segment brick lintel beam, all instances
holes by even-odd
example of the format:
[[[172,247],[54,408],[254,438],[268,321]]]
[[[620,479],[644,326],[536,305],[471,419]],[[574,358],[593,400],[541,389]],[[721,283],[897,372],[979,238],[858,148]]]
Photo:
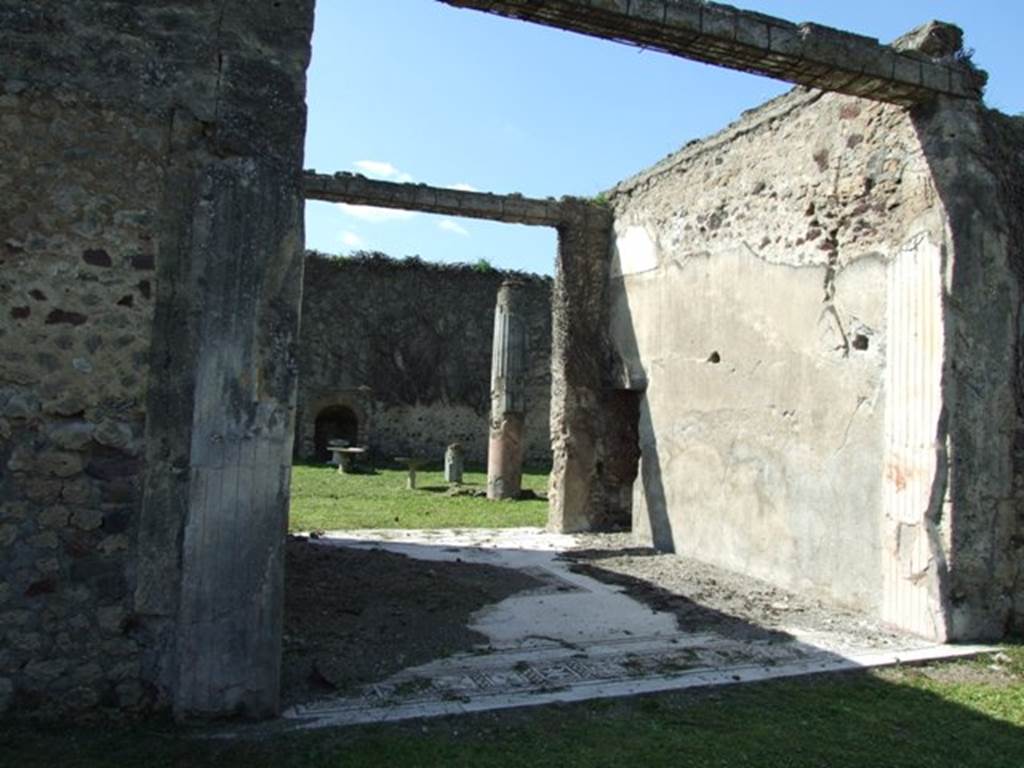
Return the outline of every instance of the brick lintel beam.
[[[306,170],[304,177],[305,199],[416,211],[521,224],[558,227],[565,219],[562,202],[554,199],[533,199],[514,194],[502,195],[429,186],[422,184],[400,183],[371,179],[358,174],[346,173],[328,175]]]
[[[767,76],[801,85],[908,106],[942,95],[978,100],[985,83],[986,75],[961,62],[934,59],[917,52],[880,44],[878,40],[811,23],[798,23],[700,0],[439,0],[449,5],[479,10],[660,51],[698,61]]]

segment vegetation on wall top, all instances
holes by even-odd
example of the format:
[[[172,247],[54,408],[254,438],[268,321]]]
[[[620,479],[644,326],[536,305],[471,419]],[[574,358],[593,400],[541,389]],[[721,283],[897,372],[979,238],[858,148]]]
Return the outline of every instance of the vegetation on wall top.
[[[399,259],[378,251],[357,250],[347,254],[330,254],[314,250],[306,250],[306,259],[315,259],[325,264],[335,264],[339,266],[359,266],[374,269],[413,269],[455,274],[468,272],[521,280],[551,282],[551,277],[523,271],[498,269],[486,259],[482,258],[471,264],[463,263],[443,263],[426,261],[417,255],[410,255]]]

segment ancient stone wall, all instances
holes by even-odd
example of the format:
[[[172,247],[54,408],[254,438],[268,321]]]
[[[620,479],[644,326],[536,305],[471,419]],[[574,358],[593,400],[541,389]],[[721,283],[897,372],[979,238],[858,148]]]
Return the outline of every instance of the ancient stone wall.
[[[315,420],[321,409],[340,403],[352,408],[368,426],[361,436],[381,461],[404,455],[425,456],[442,462],[447,443],[462,442],[467,460],[482,465],[487,458],[492,340],[495,304],[499,286],[510,274],[496,270],[480,271],[470,267],[433,265],[414,260],[395,260],[373,253],[351,258],[333,258],[311,253],[307,255],[299,353],[300,373],[296,453],[302,459],[313,459]],[[549,431],[551,376],[551,279],[517,274],[524,283],[524,311],[529,326],[526,432],[526,462],[546,466],[552,461]]]
[[[912,116],[935,182],[939,202],[950,220],[945,313],[947,364],[943,381],[948,479],[941,515],[948,516],[948,572],[945,595],[950,631],[954,637],[998,637],[1007,632],[1024,633],[1024,389],[1022,303],[1024,296],[1024,121],[975,106],[945,104],[940,108],[916,110]]]
[[[92,707],[102,701],[129,707],[141,704],[139,645],[130,625],[134,546],[140,503],[148,357],[154,305],[154,248],[151,225],[158,212],[163,126],[148,126],[75,96],[71,109],[56,94],[7,80],[0,101],[0,151],[7,160],[0,174],[0,271],[0,483],[0,711],[12,692],[18,705],[33,705],[53,696],[72,709]]]
[[[294,377],[288,355],[301,281],[301,155],[304,126],[304,80],[313,3],[172,2],[0,1],[0,234],[0,618],[0,713],[12,704],[21,710],[162,707],[174,702],[178,712],[246,710],[263,714],[276,708],[276,666],[279,662],[280,562],[273,552],[282,545]],[[257,466],[258,478],[241,500],[221,501],[202,492],[223,474]],[[244,527],[251,550],[220,546],[238,540],[238,525]],[[258,569],[238,562],[265,544]],[[218,567],[237,575],[210,591]]]
[[[552,410],[551,415],[553,466],[549,491],[549,527],[560,532],[607,530],[625,527],[629,509],[622,504],[622,472],[611,475],[605,469],[615,458],[616,443],[624,432],[616,418],[622,412],[612,407],[614,377],[608,327],[612,221],[611,209],[586,201],[566,201],[563,223],[559,227],[557,273],[553,302]]]
[[[1010,453],[1012,470],[1012,493],[1004,482],[1002,489],[1004,496],[999,503],[1001,524],[998,530],[1008,546],[997,546],[998,577],[987,582],[995,585],[999,602],[1013,601],[1011,632],[1024,637],[1024,428],[1024,329],[1020,327],[1021,315],[1019,309],[1010,314],[1017,322],[1010,325],[1001,340],[1004,345],[1003,365],[1009,358],[1015,417],[1010,422],[1010,429],[1003,429],[1000,449]],[[1024,164],[1024,117],[1010,118],[994,112],[984,114],[982,141],[987,151],[979,156],[987,159],[986,169],[995,179],[996,199],[1002,218],[1006,262],[998,264],[1001,269],[1008,266],[1015,284],[1012,293],[1017,304],[1024,295]],[[982,424],[987,424],[992,415],[991,410],[979,414]],[[969,346],[962,356],[972,358]],[[969,581],[962,589],[970,589]],[[961,199],[966,203],[968,194]]]
[[[858,99],[799,89],[752,112],[722,133],[683,151],[617,188],[613,195],[617,243],[612,282],[612,337],[629,387],[644,393],[641,402],[641,476],[634,495],[634,528],[657,545],[869,610],[887,621],[931,637],[999,636],[1007,629],[1019,580],[1019,502],[1014,488],[1016,424],[1013,405],[1019,288],[1012,267],[1008,203],[1020,186],[1000,191],[988,163],[996,158],[977,137],[990,122],[980,106],[953,101],[911,111]]]

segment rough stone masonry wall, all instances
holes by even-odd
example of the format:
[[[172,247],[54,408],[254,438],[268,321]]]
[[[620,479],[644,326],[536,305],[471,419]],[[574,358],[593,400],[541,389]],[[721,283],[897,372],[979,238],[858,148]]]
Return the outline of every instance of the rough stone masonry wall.
[[[949,267],[946,310],[947,366],[943,385],[946,409],[948,483],[944,502],[949,515],[947,609],[951,636],[994,638],[1009,632],[1024,634],[1024,359],[1022,313],[1024,274],[1024,118],[1012,118],[974,105],[944,104],[942,109],[917,109],[912,115],[932,171],[941,203],[950,218],[952,263]]]
[[[1011,380],[1006,358],[1017,337],[1007,326],[1020,310],[1004,257],[977,264],[977,249],[959,248],[967,210],[947,214],[929,160],[942,163],[932,143],[940,143],[954,164],[968,156],[962,131],[979,125],[976,104],[947,104],[927,117],[931,138],[922,150],[921,126],[905,110],[853,98],[797,90],[751,113],[719,135],[684,150],[615,190],[617,252],[612,281],[612,336],[631,386],[645,390],[641,408],[641,477],[634,500],[634,526],[657,544],[797,589],[814,591],[875,612],[888,621],[937,638],[1002,634],[1009,610],[981,596],[994,590],[1012,591],[1010,513],[995,511],[996,497],[1014,496],[1007,467],[1013,447],[997,438],[998,465],[971,461],[973,480],[947,483],[947,441],[979,445],[997,430]],[[995,364],[974,393],[949,391],[951,365],[968,354],[947,347],[958,332]],[[1002,300],[983,323],[953,323],[948,308],[997,296]],[[957,541],[967,538],[990,557],[983,568],[974,554],[974,576],[956,568]],[[951,623],[949,601],[954,596],[973,607],[971,619]],[[971,237],[997,239],[999,222],[981,216]],[[1002,312],[999,340],[983,341]],[[959,486],[974,488],[970,501],[955,494]],[[974,167],[960,170],[960,179],[978,176]],[[1000,587],[983,584],[998,569]],[[1001,290],[986,294],[983,280]]]
[[[155,249],[151,228],[159,206],[163,126],[149,125],[105,109],[77,93],[47,91],[7,77],[0,98],[0,152],[5,159],[0,175],[0,314],[0,653],[0,712],[12,701],[25,708],[54,697],[73,710],[104,702],[128,708],[141,703],[139,645],[130,625],[133,554],[140,502],[148,355],[153,314]],[[28,15],[20,18],[23,30],[35,21]]]
[[[268,429],[290,442],[294,374],[289,372],[288,337],[297,320],[301,243],[301,159],[304,77],[312,19],[312,3],[187,2],[0,1],[0,278],[0,702],[0,711],[161,707],[175,699],[179,711],[273,710],[277,695],[265,676],[274,677],[274,619],[275,547],[261,553],[260,530],[282,539],[287,476],[252,510],[239,503],[251,549],[199,551],[197,533],[212,520],[229,542],[242,533],[220,519],[225,510],[196,505],[204,446],[233,445],[230,425],[246,422],[239,451],[271,445],[264,416],[281,423]],[[243,627],[260,622],[225,611],[193,582],[201,574],[212,578],[211,564],[263,579],[267,600],[252,601],[262,585],[224,579],[219,599],[231,606],[248,604],[271,619],[259,626],[265,639],[251,642]],[[280,451],[268,447],[260,475],[275,478],[268,465],[286,465],[291,443],[282,442]],[[266,665],[262,678],[238,666]],[[270,568],[241,562],[247,551]],[[240,645],[224,657],[227,635]],[[239,454],[218,466],[237,469]]]
[[[481,464],[486,461],[494,310],[498,288],[509,273],[432,265],[413,260],[394,260],[378,255],[336,259],[309,252],[305,272],[299,356],[300,375],[296,451],[301,458],[313,459],[315,418],[321,409],[346,398],[337,395],[364,386],[371,388],[367,395],[370,447],[382,460],[406,454],[442,460],[447,443],[462,443],[467,460]],[[526,462],[548,466],[551,460],[550,435],[551,279],[515,274],[526,286],[525,314],[529,328],[529,377],[527,389]]]
[[[1007,255],[1017,286],[1016,292],[1018,303],[1024,292],[1024,212],[1024,117],[1011,118],[988,112],[982,141],[990,148],[990,170],[997,180],[999,209],[1010,213],[1006,221]],[[1010,540],[1012,547],[1005,549],[1000,558],[1001,570],[1011,582],[1009,590],[1004,587],[1004,592],[1013,602],[1013,632],[1019,637],[1024,637],[1024,326],[1024,315],[1018,305],[1017,311],[1010,313],[1016,323],[1011,328],[1009,341],[1013,346],[1014,375],[1013,382],[1015,413],[1013,436],[1004,434],[1004,448],[1010,442],[1013,461],[1013,503],[1008,505],[1009,498],[1001,504],[1010,507],[1009,513],[1017,518]]]
[[[629,507],[622,504],[623,487],[632,484],[618,472],[609,472],[609,465],[616,463],[617,452],[631,449],[618,443],[633,438],[633,431],[621,422],[624,413],[613,405],[615,378],[612,364],[613,356],[609,336],[609,269],[611,257],[612,210],[585,200],[564,200],[564,217],[559,229],[557,272],[553,297],[552,394],[551,426],[553,465],[549,486],[549,529],[565,533],[619,529],[628,526]]]

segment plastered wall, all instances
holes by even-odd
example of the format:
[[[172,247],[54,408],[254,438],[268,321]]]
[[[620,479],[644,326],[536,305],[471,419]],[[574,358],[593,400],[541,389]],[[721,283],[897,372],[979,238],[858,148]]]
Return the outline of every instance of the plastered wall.
[[[1005,238],[980,254],[977,239],[1001,237],[1005,226],[990,169],[965,161],[988,114],[977,105],[955,102],[909,111],[854,98],[797,90],[750,113],[718,135],[689,147],[613,191],[617,245],[611,280],[611,334],[628,386],[641,391],[641,474],[634,491],[634,528],[654,544],[871,611],[885,620],[928,637],[999,636],[1012,622],[1013,576],[1003,573],[999,599],[980,598],[991,570],[970,579],[962,569],[975,559],[957,545],[957,536],[986,541],[989,564],[1012,562],[1014,513],[980,497],[957,499],[953,456],[1004,427],[980,421],[980,410],[1010,413],[1015,341],[1005,326],[1016,313],[1016,279],[1008,267]],[[1010,443],[990,436],[992,463],[976,463],[971,481],[1012,493]],[[993,364],[972,393],[954,386],[965,340]],[[986,192],[990,207],[980,216],[952,203],[952,189],[969,177]],[[971,581],[972,617],[956,623],[951,583]],[[1002,307],[976,319],[961,317],[958,303],[994,300]],[[997,339],[992,334],[997,315],[1004,319]],[[959,236],[970,226],[979,231],[973,238]],[[974,417],[950,423],[970,409]]]

